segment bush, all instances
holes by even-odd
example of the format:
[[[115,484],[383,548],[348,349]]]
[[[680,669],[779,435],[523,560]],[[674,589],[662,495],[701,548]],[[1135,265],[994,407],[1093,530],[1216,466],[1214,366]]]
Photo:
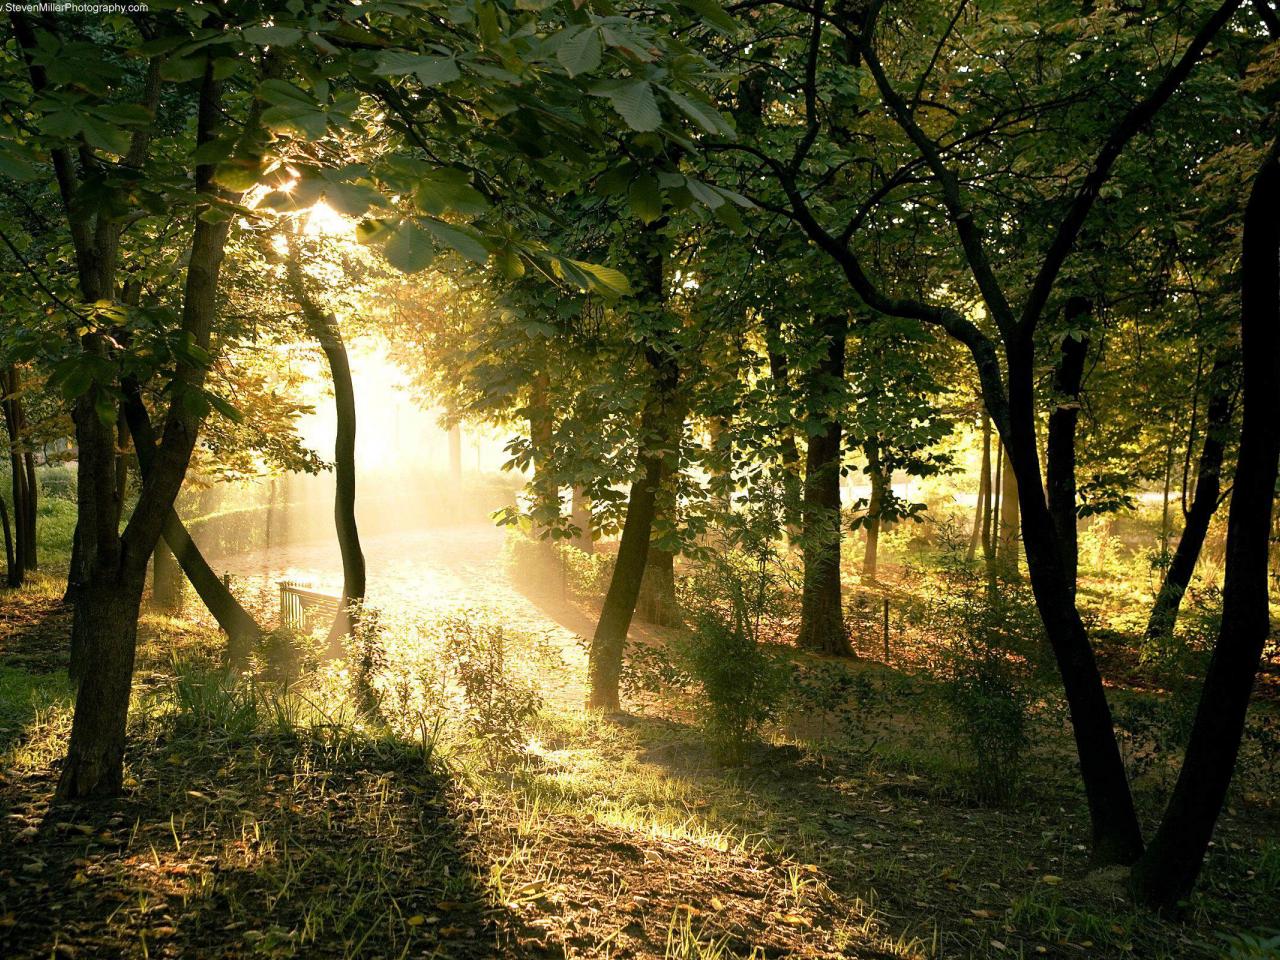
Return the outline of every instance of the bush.
[[[444,623],[445,646],[444,653],[467,708],[467,722],[489,761],[494,764],[518,752],[525,740],[524,729],[527,722],[541,709],[542,701],[533,686],[510,672],[506,658],[507,638],[500,626],[474,623],[470,618],[456,617]]]
[[[952,734],[969,769],[972,789],[979,802],[990,805],[1005,805],[1014,799],[1022,778],[1026,750],[1029,745],[1029,715],[1039,687],[1039,659],[1045,648],[1039,616],[1024,584],[1006,583],[991,591],[984,578],[958,556],[944,568],[945,594],[935,600],[931,616],[936,634],[952,638],[936,664],[942,699],[952,723]]]
[[[761,625],[766,613],[782,601],[784,573],[776,548],[783,522],[783,502],[779,492],[763,489],[747,502],[744,510],[728,515],[724,537],[730,548],[722,555],[705,558],[687,584],[686,606],[694,606],[688,619],[694,624],[691,635],[677,646],[685,669],[702,693],[696,705],[710,745],[724,763],[741,764],[747,746],[762,725],[776,717],[790,682],[790,663],[761,643]]]
[[[852,671],[847,665],[823,661],[793,672],[788,693],[788,712],[805,717],[815,717],[822,723],[823,737],[830,738],[835,733],[844,747],[867,753],[876,745],[869,723],[873,706],[883,695],[866,673]]]

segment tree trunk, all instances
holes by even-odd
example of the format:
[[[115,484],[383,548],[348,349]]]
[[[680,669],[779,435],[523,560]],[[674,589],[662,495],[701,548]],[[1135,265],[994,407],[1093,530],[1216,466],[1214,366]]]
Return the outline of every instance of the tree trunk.
[[[22,585],[21,569],[16,561],[8,508],[4,498],[0,494],[0,524],[3,528],[3,533],[6,561],[6,585],[12,589]]]
[[[594,553],[594,543],[592,527],[592,505],[583,488],[579,485],[574,485],[572,489],[571,514],[571,522],[580,532],[570,540],[571,545],[585,553],[590,554]]]
[[[1063,556],[1063,566],[1072,597],[1076,592],[1078,562],[1076,500],[1076,431],[1080,404],[1079,400],[1085,361],[1089,345],[1088,338],[1069,336],[1063,341],[1054,381],[1058,402],[1049,416],[1046,447],[1046,480],[1048,503]],[[1089,302],[1083,298],[1073,296],[1066,304],[1065,313],[1068,326],[1072,327],[1087,321],[1091,308]]]
[[[4,395],[0,407],[3,411],[9,445],[15,550],[15,564],[20,573],[16,586],[22,583],[25,572],[35,568],[34,513],[31,508],[33,477],[28,472],[23,450],[25,440],[20,399],[18,395],[19,385],[16,367],[9,364],[0,375],[0,394]]]
[[[165,613],[174,614],[180,612],[182,604],[183,581],[181,571],[173,552],[163,537],[157,544],[152,560],[152,603],[155,608]]]
[[[788,539],[793,544],[802,537],[802,511],[803,489],[799,449],[795,439],[794,417],[790,402],[790,370],[780,325],[772,311],[766,311],[764,317],[765,341],[770,374],[783,407],[778,416],[778,446],[784,498],[785,519]]]
[[[294,298],[299,304],[309,332],[318,342],[327,360],[334,392],[337,423],[334,454],[335,488],[334,518],[343,569],[343,584],[338,613],[329,632],[328,641],[331,653],[340,654],[343,642],[357,625],[366,590],[366,566],[360,542],[356,512],[356,466],[355,462],[356,416],[354,389],[347,352],[336,317],[323,311],[308,293],[297,250],[296,237],[289,235],[286,273]]]
[[[672,395],[677,388],[679,371],[672,356],[651,349],[645,352],[655,375],[655,384],[642,417],[642,450],[640,459],[645,473],[631,484],[626,517],[614,568],[590,649],[589,664],[591,687],[589,707],[614,712],[620,708],[619,683],[626,638],[639,595],[650,549],[650,541],[663,475],[675,466],[674,444],[670,435]]]
[[[804,568],[802,588],[801,621],[797,642],[804,649],[823,654],[853,656],[843,616],[840,561],[841,557],[840,479],[842,462],[840,410],[842,406],[847,318],[842,314],[827,319],[823,332],[827,339],[827,351],[808,387],[811,415],[825,418],[825,430],[809,439],[806,456],[804,494],[802,507]]]
[[[1206,417],[1205,435],[1197,467],[1197,477],[1192,503],[1186,514],[1184,528],[1166,571],[1151,612],[1146,633],[1147,641],[1158,642],[1171,637],[1185,592],[1190,583],[1211,522],[1221,499],[1221,479],[1226,437],[1231,421],[1231,392],[1229,383],[1234,359],[1233,354],[1224,352],[1215,359],[1209,378],[1210,397]]]
[[[1011,463],[1007,450],[1005,456],[1005,467],[1001,479],[1002,487],[998,517],[997,571],[1000,577],[1009,580],[1016,579],[1019,575],[1020,534],[1019,499],[1019,480],[1014,470],[1010,469]]]
[[[651,341],[645,347],[645,360],[654,377],[641,417],[638,458],[641,473],[631,484],[626,515],[616,561],[589,652],[590,693],[588,707],[613,712],[620,708],[619,685],[627,634],[633,616],[647,562],[658,497],[664,474],[673,473],[678,464],[679,435],[673,436],[673,426],[684,419],[676,414],[675,395],[679,385],[680,369],[672,347]],[[642,305],[664,315],[666,311],[664,257],[656,225],[647,229],[642,237],[653,245],[644,256],[640,267]]]
[[[1229,511],[1222,618],[1219,635],[1207,672],[1183,764],[1165,815],[1148,850],[1133,870],[1133,888],[1147,905],[1164,910],[1174,909],[1189,895],[1203,863],[1234,770],[1252,688],[1269,631],[1268,542],[1280,454],[1280,219],[1274,216],[1280,204],[1280,143],[1277,139],[1254,181],[1244,217],[1241,270],[1242,291],[1241,330],[1244,373],[1242,426],[1237,467]]]
[[[861,575],[863,582],[872,583],[877,581],[878,558],[878,544],[881,527],[881,513],[884,507],[885,493],[887,482],[880,461],[878,441],[871,440],[864,447],[868,460],[867,472],[871,483],[871,491],[864,525],[866,537]]]
[[[982,455],[980,469],[979,486],[975,505],[974,520],[967,553],[967,560],[971,563],[975,560],[979,544],[984,542],[984,526],[990,507],[991,481],[991,430],[990,419],[984,411],[982,415]]]
[[[1041,482],[1035,424],[1034,383],[1034,346],[1028,337],[1016,337],[1008,345],[1008,414],[1003,426],[1007,473],[1015,478],[1023,541],[1033,593],[1061,676],[1070,713],[1083,782],[1090,812],[1094,861],[1101,864],[1132,864],[1142,852],[1141,834],[1102,681],[1091,644],[1071,594],[1054,523]]]
[[[262,631],[252,616],[243,607],[209,565],[175,511],[170,509],[163,523],[162,536],[153,554],[153,599],[162,609],[175,610],[181,603],[181,576],[174,565],[175,561],[228,638],[225,660],[232,667],[242,666],[261,639]],[[144,483],[153,468],[155,456],[155,439],[152,425],[136,383],[127,380],[124,386],[123,419],[132,435]]]

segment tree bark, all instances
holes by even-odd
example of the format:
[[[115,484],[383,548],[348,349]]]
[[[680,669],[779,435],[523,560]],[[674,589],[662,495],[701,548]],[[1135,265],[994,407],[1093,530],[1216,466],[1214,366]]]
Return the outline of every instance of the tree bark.
[[[1071,596],[1075,596],[1078,572],[1078,546],[1076,504],[1076,431],[1079,413],[1079,401],[1085,361],[1089,345],[1088,338],[1069,336],[1063,342],[1055,374],[1054,387],[1059,399],[1049,417],[1046,446],[1046,481],[1048,502],[1063,557],[1063,566]],[[1092,306],[1082,297],[1072,297],[1066,302],[1065,313],[1068,326],[1075,326],[1087,320]]]
[[[678,386],[679,370],[672,356],[651,349],[645,352],[655,375],[655,384],[642,415],[641,461],[644,473],[632,483],[617,557],[590,650],[589,667],[591,687],[589,707],[608,711],[620,709],[619,684],[626,638],[639,594],[650,548],[650,541],[663,474],[676,459],[670,431],[672,395]]]
[[[33,463],[29,469],[25,449],[25,425],[19,392],[20,385],[16,367],[9,364],[0,375],[0,394],[4,395],[0,407],[3,411],[9,445],[15,550],[15,563],[21,574],[18,581],[19,585],[27,571],[36,569],[35,524],[35,480]]]
[[[1021,531],[1019,512],[1019,479],[1011,468],[1011,460],[1006,450],[1005,467],[1001,479],[1002,487],[998,517],[997,571],[1000,577],[1009,580],[1017,579],[1019,572],[1020,547],[1019,543]]]
[[[1245,212],[1242,245],[1241,339],[1244,372],[1243,415],[1237,468],[1229,510],[1222,619],[1217,643],[1210,660],[1184,760],[1170,803],[1148,850],[1133,870],[1133,886],[1143,902],[1158,909],[1173,910],[1190,893],[1203,863],[1235,766],[1251,693],[1269,629],[1268,588],[1269,535],[1280,455],[1280,219],[1274,216],[1280,204],[1280,138],[1274,144],[1255,178]]]
[[[288,236],[288,255],[285,266],[292,294],[299,304],[309,333],[319,344],[328,364],[333,386],[337,421],[334,458],[335,486],[334,518],[343,569],[343,585],[338,612],[327,636],[331,654],[340,654],[344,641],[358,625],[359,610],[364,601],[366,589],[366,565],[360,542],[356,512],[356,466],[355,462],[356,416],[354,389],[347,352],[336,317],[323,311],[307,291],[294,236]]]
[[[588,707],[608,711],[620,710],[619,685],[627,634],[635,609],[650,548],[653,523],[664,473],[673,473],[678,463],[679,438],[671,427],[683,419],[675,415],[680,371],[673,347],[652,337],[644,348],[646,363],[652,374],[652,384],[641,415],[638,458],[641,473],[631,483],[628,506],[614,569],[589,651],[590,690]],[[664,258],[656,225],[646,230],[643,239],[649,242],[640,266],[642,305],[663,316],[666,312]]]
[[[181,579],[175,561],[228,638],[225,659],[229,666],[241,667],[261,640],[262,632],[256,621],[234,596],[209,565],[175,511],[171,508],[164,520],[161,537],[153,554],[153,599],[164,609],[175,610],[180,602]],[[155,437],[152,425],[137,384],[127,380],[124,386],[123,418],[132,436],[144,484],[155,466]]]
[[[1003,426],[1007,472],[1015,478],[1023,541],[1033,593],[1065,689],[1091,821],[1093,858],[1099,864],[1132,864],[1142,852],[1142,838],[1109,707],[1094,653],[1070,589],[1054,522],[1042,487],[1036,438],[1034,392],[1034,347],[1031,338],[1014,336],[1007,345],[1008,381],[1007,416]]]
[[[797,642],[802,648],[818,653],[841,656],[853,655],[844,621],[841,584],[841,557],[840,478],[842,465],[840,403],[838,399],[843,394],[847,317],[839,314],[826,319],[821,330],[827,342],[826,353],[808,386],[811,416],[824,420],[822,432],[810,437],[806,454],[804,491],[802,506],[804,574],[802,586],[801,619]]]
[[[16,561],[8,508],[3,496],[0,496],[0,524],[3,528],[3,533],[6,561],[6,585],[11,588],[21,586],[22,580],[20,567]]]
[[[560,516],[559,489],[550,471],[554,442],[554,419],[550,407],[550,383],[545,368],[534,372],[531,378],[527,411],[532,454],[533,478],[531,482],[533,530],[536,539],[545,540],[551,527]]]
[[[152,603],[158,610],[172,614],[179,612],[182,604],[182,591],[183,583],[181,571],[173,552],[163,537],[157,544],[152,560]]]
[[[975,560],[979,544],[984,545],[984,553],[989,538],[985,537],[985,527],[990,511],[991,489],[991,425],[989,416],[984,411],[982,415],[982,455],[980,468],[979,487],[975,506],[974,521],[966,559],[971,563]]]
[[[681,618],[676,597],[674,569],[675,553],[651,543],[647,555],[634,615],[643,621],[662,626],[673,627],[680,624]],[[655,502],[653,526],[661,529],[664,524],[671,522],[676,508],[672,476],[665,460]],[[673,417],[673,423],[667,427],[671,436],[679,436],[682,426],[675,423]]]
[[[1197,476],[1192,503],[1186,514],[1183,531],[1167,568],[1151,612],[1146,633],[1147,641],[1158,642],[1171,638],[1185,592],[1190,583],[1210,525],[1221,500],[1221,483],[1226,434],[1231,425],[1231,399],[1230,378],[1235,356],[1223,352],[1214,360],[1209,379],[1210,398],[1206,414],[1205,435],[1197,465]]]
[[[881,527],[881,513],[884,508],[885,493],[887,481],[881,466],[878,441],[871,440],[864,447],[868,460],[867,472],[870,479],[871,487],[867,513],[864,523],[866,537],[861,577],[864,582],[874,583],[877,579],[878,561],[878,544]]]

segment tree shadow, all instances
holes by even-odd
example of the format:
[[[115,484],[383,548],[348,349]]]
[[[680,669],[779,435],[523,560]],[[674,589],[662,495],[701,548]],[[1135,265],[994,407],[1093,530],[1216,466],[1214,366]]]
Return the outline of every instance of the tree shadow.
[[[538,956],[527,944],[535,941],[518,917],[491,903],[468,829],[469,810],[444,772],[414,744],[335,729],[296,732],[258,729],[241,735],[183,724],[180,717],[160,723],[149,738],[134,737],[124,797],[91,805],[63,806],[50,803],[57,776],[46,770],[0,782],[0,804],[8,815],[0,825],[0,954],[10,959],[72,956],[229,957],[233,956],[380,957],[435,955],[464,958]]]

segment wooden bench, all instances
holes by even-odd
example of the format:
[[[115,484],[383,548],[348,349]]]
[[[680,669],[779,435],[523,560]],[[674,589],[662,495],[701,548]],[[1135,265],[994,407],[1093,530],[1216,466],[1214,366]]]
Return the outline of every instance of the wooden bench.
[[[280,626],[286,629],[308,632],[319,626],[326,626],[334,620],[338,613],[341,597],[315,591],[302,584],[282,580],[279,584],[280,608]]]

